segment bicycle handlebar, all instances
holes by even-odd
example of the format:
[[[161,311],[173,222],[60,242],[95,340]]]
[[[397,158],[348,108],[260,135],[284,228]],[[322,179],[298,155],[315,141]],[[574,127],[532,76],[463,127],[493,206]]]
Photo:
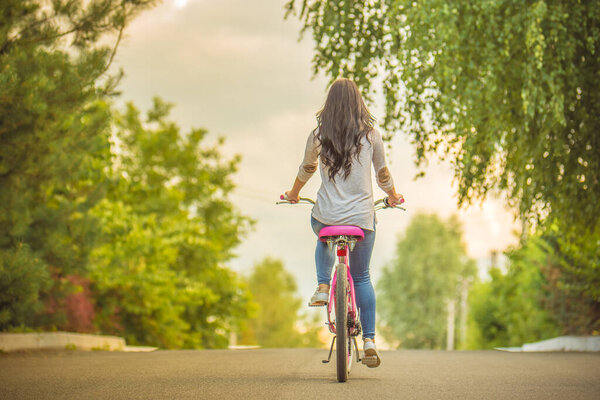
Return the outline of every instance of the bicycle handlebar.
[[[390,206],[388,201],[388,197],[385,197],[374,202],[375,211],[377,211],[381,209],[392,208],[397,208],[406,211],[406,209],[405,208],[400,206],[400,204],[404,203],[404,198],[401,198],[399,204],[395,206]]]
[[[388,201],[388,197],[385,197],[374,202],[374,207],[376,211],[383,209],[392,208],[397,208],[406,211],[404,207],[397,205],[393,207],[389,205]],[[276,205],[283,204],[296,204],[289,201],[286,195],[283,194],[279,196],[281,201],[276,202]],[[309,198],[300,197],[298,203],[302,203],[315,204],[315,201]],[[404,203],[404,199],[402,197],[400,204]]]
[[[288,200],[286,195],[283,194],[279,196],[281,201],[276,202],[277,206],[279,204],[296,204],[294,203],[293,203]],[[303,202],[315,205],[315,201],[309,198],[306,198],[300,197],[298,203]]]

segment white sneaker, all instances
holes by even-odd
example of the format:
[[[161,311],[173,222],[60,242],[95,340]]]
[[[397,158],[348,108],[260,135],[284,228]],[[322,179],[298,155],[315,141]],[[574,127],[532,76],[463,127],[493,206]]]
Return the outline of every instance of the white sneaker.
[[[370,340],[365,340],[363,345],[364,355],[362,359],[363,364],[370,368],[376,368],[381,364],[381,360],[378,355],[374,341]]]
[[[307,304],[311,307],[315,307],[324,306],[328,304],[329,297],[329,293],[319,292],[318,288],[311,298],[309,304]]]

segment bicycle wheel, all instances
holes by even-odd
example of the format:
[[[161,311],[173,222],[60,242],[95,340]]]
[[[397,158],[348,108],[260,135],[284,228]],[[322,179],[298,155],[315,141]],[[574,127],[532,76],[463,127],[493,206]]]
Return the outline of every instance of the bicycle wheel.
[[[349,337],[347,327],[347,312],[348,308],[347,299],[347,276],[346,265],[341,263],[336,265],[336,269],[337,277],[335,294],[336,298],[335,307],[336,305],[336,349],[337,371],[337,376],[338,382],[346,382],[349,372],[348,368],[349,356]]]

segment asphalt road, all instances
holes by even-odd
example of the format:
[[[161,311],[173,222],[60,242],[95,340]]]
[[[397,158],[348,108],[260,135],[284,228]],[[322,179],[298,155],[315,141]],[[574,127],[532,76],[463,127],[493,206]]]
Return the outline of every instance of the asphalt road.
[[[316,349],[259,349],[261,350],[161,351],[150,353],[87,352],[38,352],[0,355],[0,399],[289,399],[579,399],[600,399],[600,354],[584,353],[506,353],[494,351],[460,352],[426,351],[402,351],[382,352],[382,366],[373,370],[356,363],[347,383],[336,383],[334,362],[322,365],[321,360],[327,351]]]

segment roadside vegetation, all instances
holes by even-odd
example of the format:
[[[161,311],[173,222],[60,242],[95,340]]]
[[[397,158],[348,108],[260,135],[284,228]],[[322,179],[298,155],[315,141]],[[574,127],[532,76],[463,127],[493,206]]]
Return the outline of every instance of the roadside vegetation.
[[[262,347],[284,347],[288,348],[301,347],[319,347],[323,344],[319,341],[319,330],[323,325],[320,318],[316,320],[303,312],[306,308],[303,299],[298,296],[296,283],[293,276],[285,270],[283,263],[278,259],[266,258],[255,264],[251,273],[247,279],[248,288],[256,304],[255,313],[246,322],[239,336],[239,343],[243,345],[258,345]]]
[[[153,1],[6,1],[2,2],[0,38],[0,202],[0,330],[61,330],[108,333],[125,337],[129,343],[172,348],[227,347],[230,333],[238,330],[252,308],[252,297],[242,279],[226,267],[234,249],[251,226],[251,221],[237,212],[228,198],[239,157],[227,160],[220,155],[220,143],[208,144],[206,129],[194,129],[185,133],[168,117],[171,106],[157,97],[152,108],[144,116],[132,103],[118,110],[113,101],[120,76],[107,73],[126,26],[142,11],[157,2]]]

